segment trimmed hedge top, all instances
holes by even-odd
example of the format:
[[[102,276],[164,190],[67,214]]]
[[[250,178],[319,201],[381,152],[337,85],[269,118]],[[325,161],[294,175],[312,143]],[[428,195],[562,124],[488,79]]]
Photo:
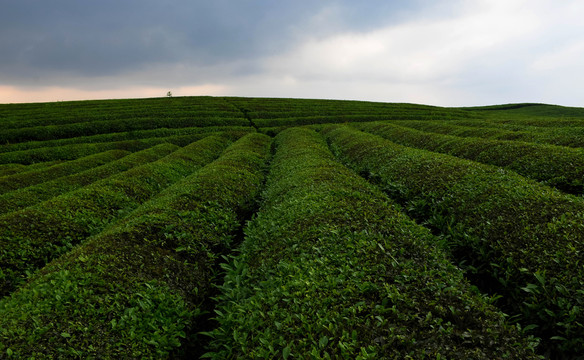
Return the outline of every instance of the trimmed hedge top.
[[[345,127],[331,126],[323,130],[339,157],[357,171],[366,175],[383,188],[413,214],[451,238],[452,251],[461,255],[464,260],[496,283],[495,292],[505,295],[506,303],[523,322],[557,352],[564,351],[569,355],[584,352],[584,291],[584,271],[582,267],[584,250],[584,199],[563,194],[558,191],[502,169],[450,156],[402,146],[376,136]]]
[[[214,339],[207,357],[215,359],[250,358],[262,359],[283,358],[419,359],[454,358],[459,359],[536,358],[527,338],[523,338],[515,328],[506,324],[504,316],[488,304],[488,300],[472,291],[459,270],[450,264],[430,233],[406,217],[377,189],[335,161],[322,138],[312,131],[295,128],[284,131],[276,138],[277,151],[272,163],[261,209],[245,231],[246,237],[237,256],[228,265],[217,314],[219,328],[211,333]]]

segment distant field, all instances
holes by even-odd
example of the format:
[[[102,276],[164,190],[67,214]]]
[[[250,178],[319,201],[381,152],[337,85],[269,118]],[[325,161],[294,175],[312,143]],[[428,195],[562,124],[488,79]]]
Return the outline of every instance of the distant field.
[[[512,104],[465,108],[448,108],[411,104],[301,99],[215,97],[175,97],[165,98],[0,105],[0,358],[131,358],[378,359],[583,359],[584,343],[584,109],[542,104]]]

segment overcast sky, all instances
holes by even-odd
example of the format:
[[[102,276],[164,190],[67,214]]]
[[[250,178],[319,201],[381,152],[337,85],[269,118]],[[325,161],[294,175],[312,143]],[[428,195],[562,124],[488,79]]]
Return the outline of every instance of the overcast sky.
[[[584,1],[578,0],[371,0],[365,1],[343,0],[111,0],[90,1],[70,0],[0,0],[0,103],[89,99],[159,97],[170,91],[176,96],[216,95],[350,99],[392,102],[407,102],[448,106],[464,106],[519,102],[540,102],[584,107]]]

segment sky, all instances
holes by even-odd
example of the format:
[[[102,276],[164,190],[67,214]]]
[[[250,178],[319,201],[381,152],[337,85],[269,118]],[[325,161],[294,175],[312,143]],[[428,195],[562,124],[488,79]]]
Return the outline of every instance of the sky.
[[[90,1],[68,0],[0,0],[0,103],[126,98],[163,97],[170,90],[175,97],[200,95],[344,99],[389,102],[405,102],[445,106],[468,106],[523,102],[535,102],[584,107],[584,2],[580,0],[363,0],[110,0]]]

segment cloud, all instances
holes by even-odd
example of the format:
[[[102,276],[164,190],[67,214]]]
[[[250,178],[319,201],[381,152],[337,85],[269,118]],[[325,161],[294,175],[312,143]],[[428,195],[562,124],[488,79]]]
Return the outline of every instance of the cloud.
[[[576,14],[581,14],[584,7],[576,2],[567,2],[560,6],[547,1],[504,0],[468,2],[454,2],[424,11],[419,16],[366,31],[344,31],[324,37],[309,37],[286,52],[263,59],[265,86],[291,90],[294,94],[303,83],[307,94],[314,94],[320,97],[353,98],[367,100],[420,102],[442,105],[463,105],[521,101],[535,101],[577,104],[578,98],[561,87],[559,82],[575,70],[584,75],[584,66],[580,60],[584,54],[584,46],[581,40],[582,25]],[[553,85],[554,90],[546,89],[546,84]],[[271,78],[276,85],[269,86]]]
[[[262,76],[263,67],[262,59],[285,51],[306,39],[307,35],[325,37],[345,29],[364,31],[382,22],[403,17],[403,5],[377,0],[364,4],[355,4],[348,0],[277,2],[269,0],[256,0],[243,2],[226,0],[204,1],[177,0],[173,1],[129,0],[122,2],[107,0],[85,3],[69,0],[56,0],[49,3],[36,0],[24,0],[6,5],[0,15],[0,48],[4,49],[0,61],[0,85],[5,85],[1,102],[25,98],[24,94],[30,94],[30,100],[45,99],[59,99],[66,94],[74,99],[83,96],[102,97],[102,92],[110,89],[112,96],[130,95],[130,97],[149,92],[149,88],[183,88],[208,84],[220,85],[227,82],[238,83],[240,77]],[[44,91],[55,91],[51,96],[34,95]],[[119,90],[122,86],[128,90],[122,94]]]
[[[580,60],[584,54],[584,26],[580,19],[584,4],[578,1],[524,0],[367,1],[336,0],[280,2],[268,0],[235,1],[231,0],[199,1],[105,0],[98,2],[20,0],[5,6],[0,14],[0,84],[5,86],[0,102],[8,101],[7,88],[22,95],[28,92],[36,94],[53,89],[58,95],[98,97],[131,97],[177,89],[209,89],[214,95],[219,88],[225,95],[318,97],[430,103],[440,105],[468,105],[520,101],[537,101],[577,105],[580,84],[584,79],[584,66]]]
[[[252,57],[278,45],[275,38],[279,32],[285,39],[285,22],[295,22],[295,16],[301,16],[303,11],[291,11],[277,2],[265,1],[237,2],[221,0],[208,1],[163,1],[141,0],[86,2],[58,0],[47,2],[23,0],[3,7],[0,17],[0,45],[4,55],[0,60],[0,73],[9,75],[12,81],[53,73],[64,72],[86,76],[109,75],[161,63],[171,64],[188,62],[194,64],[205,65],[237,58]],[[274,27],[268,30],[272,25],[271,13],[286,11],[280,28]]]
[[[414,20],[373,30],[365,33],[346,32],[322,39],[310,39],[288,52],[266,59],[265,66],[269,74],[275,77],[285,77],[299,82],[320,80],[345,82],[351,80],[371,84],[385,84],[389,87],[399,87],[416,84],[439,91],[440,87],[465,82],[466,75],[472,78],[472,72],[479,73],[490,66],[501,66],[501,59],[509,58],[504,55],[537,28],[537,17],[527,7],[528,1],[479,1],[445,18]],[[520,18],[515,15],[520,11],[524,12]]]
[[[299,31],[308,27],[315,35],[347,26],[364,26],[364,24],[350,24],[354,19],[340,1],[327,1],[317,2],[306,0],[291,2],[277,2],[269,0],[237,1],[224,0],[204,1],[181,0],[169,1],[140,0],[85,2],[69,0],[57,0],[49,2],[22,0],[4,5],[0,18],[0,46],[3,50],[3,55],[0,59],[0,73],[9,77],[12,81],[64,72],[86,76],[103,76],[158,64],[188,63],[194,65],[206,65],[237,60],[258,58],[267,54],[279,52],[291,45]],[[309,22],[313,14],[319,12],[324,7],[338,7],[336,19],[321,23]],[[358,4],[359,13],[363,13],[367,8]]]

